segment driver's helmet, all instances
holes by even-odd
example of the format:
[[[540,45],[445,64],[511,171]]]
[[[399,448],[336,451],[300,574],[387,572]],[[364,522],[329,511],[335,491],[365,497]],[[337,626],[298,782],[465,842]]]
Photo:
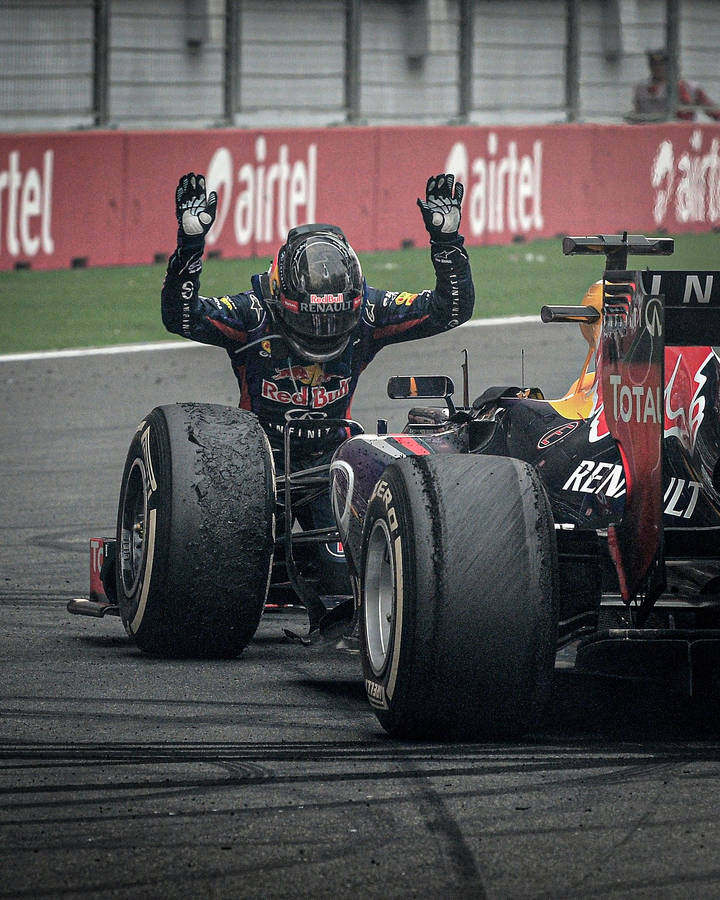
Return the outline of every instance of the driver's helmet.
[[[339,356],[348,344],[351,333],[359,321],[365,286],[359,260],[339,227],[322,224],[309,224],[290,229],[286,242],[278,251],[269,269],[269,299],[279,329],[293,349],[304,358],[313,362],[323,362]]]

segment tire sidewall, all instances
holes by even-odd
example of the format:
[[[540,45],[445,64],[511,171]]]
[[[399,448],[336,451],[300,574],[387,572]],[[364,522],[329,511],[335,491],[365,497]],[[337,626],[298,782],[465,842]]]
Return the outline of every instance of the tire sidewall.
[[[276,502],[274,466],[268,440],[254,413],[217,404],[181,403],[155,408],[139,425],[129,447],[120,494],[117,528],[119,563],[116,575],[118,602],[125,628],[141,650],[155,655],[194,658],[227,658],[237,656],[254,636],[262,615],[272,570]],[[135,541],[131,528],[138,525]],[[128,578],[128,559],[133,573]]]
[[[388,469],[375,487],[370,499],[365,519],[361,559],[362,570],[360,578],[360,651],[366,695],[383,727],[392,733],[397,725],[395,707],[399,697],[407,696],[412,680],[412,648],[416,612],[414,604],[407,601],[414,596],[414,585],[417,574],[414,546],[407,538],[407,528],[401,528],[399,523],[408,521],[409,509],[403,482],[392,469]],[[393,575],[392,625],[384,666],[377,672],[371,661],[367,632],[366,566],[369,542],[377,521],[384,521],[390,540],[389,544]]]
[[[391,735],[410,739],[507,738],[526,732],[536,724],[551,687],[557,623],[556,572],[557,561],[552,514],[541,481],[531,467],[506,457],[410,457],[389,465],[372,493],[365,519],[362,545],[359,632],[366,695],[380,723]],[[381,575],[378,585],[393,581],[392,625],[386,647],[386,662],[379,671],[373,668],[367,633],[369,616],[376,630],[388,605],[380,601],[368,552],[375,524],[382,519],[387,529],[394,576]],[[371,603],[377,603],[377,612],[368,614]]]
[[[122,620],[127,632],[142,644],[143,624],[148,616],[153,617],[153,596],[166,593],[165,574],[167,570],[167,535],[170,523],[171,474],[168,453],[167,425],[162,412],[156,408],[139,425],[129,447],[123,475],[117,522],[117,546],[116,585],[118,602]],[[143,479],[145,499],[145,535],[142,558],[137,575],[131,585],[127,570],[128,541],[132,538],[127,531],[128,504],[132,502],[128,493],[136,488],[135,482],[138,477]]]

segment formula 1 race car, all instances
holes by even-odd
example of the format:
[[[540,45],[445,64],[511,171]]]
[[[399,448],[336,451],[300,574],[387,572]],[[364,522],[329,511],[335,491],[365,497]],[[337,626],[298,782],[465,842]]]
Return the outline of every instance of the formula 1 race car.
[[[690,693],[714,675],[720,652],[720,363],[710,345],[720,343],[720,272],[627,271],[627,254],[670,255],[673,240],[624,234],[563,239],[564,254],[605,254],[606,272],[578,307],[543,306],[540,319],[547,323],[577,322],[590,347],[581,374],[564,397],[548,401],[539,388],[492,387],[470,403],[464,366],[463,402],[455,404],[453,383],[445,376],[405,376],[391,379],[387,393],[393,398],[443,398],[444,406],[415,406],[401,434],[364,434],[356,422],[340,422],[351,431],[328,465],[293,473],[287,422],[284,475],[276,478],[266,437],[250,413],[196,403],[157,408],[141,423],[128,453],[119,506],[116,542],[110,541],[103,582],[114,581],[117,605],[126,628],[140,647],[151,652],[234,655],[252,638],[272,586],[287,582],[308,609],[312,628],[322,628],[327,608],[302,569],[303,545],[340,540],[353,587],[355,620],[367,696],[385,730],[401,737],[487,738],[517,735],[534,727],[549,695],[558,648],[576,644],[575,668],[584,672],[641,677],[678,677]],[[293,532],[294,511],[318,491],[330,489],[338,531]],[[71,611],[99,614],[114,602],[105,597],[96,560],[90,601],[71,601]],[[328,615],[348,610],[347,599]],[[276,541],[275,520],[285,525]]]

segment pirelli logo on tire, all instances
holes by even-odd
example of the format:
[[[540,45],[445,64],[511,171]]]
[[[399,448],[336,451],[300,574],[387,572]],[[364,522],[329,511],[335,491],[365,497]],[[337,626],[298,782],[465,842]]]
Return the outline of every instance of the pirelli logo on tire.
[[[368,504],[369,518],[369,547],[375,535],[385,547],[384,555],[393,569],[388,579],[392,586],[392,611],[387,607],[377,591],[377,576],[368,578],[368,567],[365,571],[365,589],[362,601],[365,605],[363,616],[366,643],[369,649],[369,674],[366,668],[365,688],[368,699],[373,707],[386,710],[390,708],[397,682],[402,642],[404,577],[401,532],[391,486],[387,480],[381,479],[377,484]]]
[[[385,689],[383,685],[369,679],[365,679],[365,687],[367,696],[372,706],[383,709],[387,709],[388,706],[385,694]]]
[[[147,492],[148,502],[157,489],[157,480],[155,476],[153,465],[152,456],[150,448],[150,427],[148,426],[141,434],[140,442],[142,450],[142,455],[145,461],[148,482],[147,487]]]
[[[389,484],[382,478],[376,486],[370,499],[371,501],[376,498],[384,502],[387,512],[387,519],[389,527],[395,535],[398,531],[398,525],[395,511],[392,505],[393,501],[392,493]]]

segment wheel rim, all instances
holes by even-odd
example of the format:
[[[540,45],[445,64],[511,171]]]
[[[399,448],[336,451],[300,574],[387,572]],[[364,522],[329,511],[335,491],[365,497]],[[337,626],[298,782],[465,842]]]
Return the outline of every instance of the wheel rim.
[[[394,566],[390,535],[385,521],[379,518],[374,524],[371,531],[367,550],[364,579],[365,630],[366,644],[371,667],[376,675],[380,675],[387,663],[394,624]]]
[[[135,459],[129,473],[123,500],[120,540],[120,573],[124,593],[131,597],[135,592],[142,576],[146,552],[146,526],[148,505],[147,500],[147,482],[144,464],[141,459]]]

